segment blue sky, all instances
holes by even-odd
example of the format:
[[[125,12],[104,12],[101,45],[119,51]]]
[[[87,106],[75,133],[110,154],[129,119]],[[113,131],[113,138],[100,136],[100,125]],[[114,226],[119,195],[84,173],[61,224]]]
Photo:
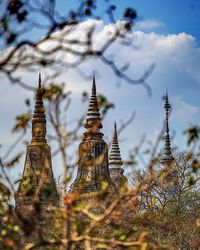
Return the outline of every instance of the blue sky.
[[[110,1],[110,3],[115,4],[117,8],[116,7],[115,16],[117,20],[122,19],[123,10],[127,7],[132,7],[137,10],[138,14],[138,21],[142,21],[152,19],[156,19],[161,21],[167,25],[162,29],[161,33],[177,33],[184,32],[188,33],[197,38],[198,42],[200,38],[199,26],[200,24],[200,4],[199,0],[165,0],[167,1],[157,0],[116,0],[114,1]],[[102,13],[105,8],[106,8],[106,4],[102,0],[100,5],[98,5],[98,13]],[[59,10],[63,11],[63,4],[67,1],[59,1],[58,6]],[[76,6],[76,1],[70,0],[68,6]]]
[[[135,26],[135,30],[131,38],[139,49],[137,50],[122,49],[118,43],[112,47],[110,53],[115,54],[117,62],[122,65],[127,62],[131,64],[128,74],[133,78],[139,77],[148,68],[151,63],[155,63],[156,67],[148,79],[148,83],[152,87],[153,95],[150,99],[142,86],[133,86],[123,82],[118,86],[116,78],[110,69],[98,61],[90,61],[82,67],[87,73],[91,73],[95,70],[98,70],[97,79],[97,91],[106,95],[108,99],[116,104],[115,109],[110,112],[109,116],[105,119],[103,131],[106,141],[110,141],[113,129],[113,124],[115,120],[120,124],[129,118],[132,112],[136,110],[136,116],[134,121],[119,137],[122,154],[122,158],[126,159],[129,151],[139,143],[144,133],[153,143],[162,127],[164,115],[162,97],[165,93],[167,87],[172,108],[172,114],[170,118],[170,130],[174,137],[172,142],[173,146],[177,146],[181,149],[187,148],[183,130],[193,124],[199,124],[200,120],[200,37],[199,29],[200,25],[200,4],[199,0],[169,0],[165,1],[157,0],[129,0],[125,1],[114,1],[117,3],[116,18],[121,20],[121,10],[126,6],[133,6],[137,11],[139,16]],[[5,118],[0,123],[0,133],[1,143],[4,147],[1,150],[7,149],[14,139],[15,135],[11,137],[10,133],[16,113],[21,113],[25,112],[24,103],[25,98],[29,97],[33,99],[32,93],[26,91],[17,86],[11,86],[7,81],[4,76],[0,75],[0,91],[1,95],[0,102],[0,116]],[[81,78],[74,71],[70,71],[59,76],[58,82],[67,81],[67,90],[72,90],[72,103],[68,115],[72,119],[79,116],[87,110],[87,104],[82,105],[80,100],[81,92],[85,90],[90,91],[91,85],[91,81],[87,81]],[[79,26],[79,33],[83,31],[85,26],[95,22],[98,29],[96,36],[97,44],[104,40],[110,27],[105,19],[104,22],[97,22],[93,20],[89,20]],[[38,73],[28,73],[26,72],[22,74],[23,80],[33,86],[37,84]],[[16,177],[20,176],[23,166],[23,161],[19,166],[9,174]],[[59,166],[61,159],[53,159],[53,163],[56,167],[55,172],[58,177],[62,171]],[[62,9],[62,4],[67,1],[59,1],[58,9]],[[24,150],[24,145],[19,145],[17,149]],[[31,130],[27,135],[27,139],[30,140]],[[73,6],[74,1],[70,0],[69,6]],[[45,75],[45,70],[42,70],[42,74]],[[75,149],[70,149],[73,153]],[[101,9],[105,8],[102,4]]]
[[[184,32],[188,33],[197,38],[199,43],[200,35],[199,29],[200,21],[200,4],[199,0],[168,0],[164,1],[158,0],[128,0],[126,1],[114,1],[120,5],[118,9],[122,9],[126,6],[132,6],[137,10],[139,18],[137,19],[140,21],[151,19],[156,19],[161,21],[166,24],[160,32],[163,33],[177,33]],[[119,19],[121,17],[118,15]]]
[[[137,10],[138,14],[138,18],[137,21],[143,21],[151,19],[156,20],[160,20],[164,25],[161,29],[157,29],[157,32],[164,34],[185,32],[190,34],[196,38],[199,44],[200,38],[200,33],[198,28],[200,25],[200,4],[199,0],[168,0],[164,1],[160,0],[117,0],[109,2],[116,5],[116,11],[114,12],[116,20],[122,19],[123,14],[123,10],[127,7],[131,7]],[[61,0],[56,2],[59,13],[64,14],[69,10],[76,9],[78,5],[79,1],[69,0]],[[106,1],[96,1],[101,4],[97,4],[98,7],[95,13],[102,16],[107,6]],[[41,31],[35,30],[31,30],[31,32],[27,34],[33,38],[41,35]],[[103,19],[107,24],[108,20],[104,14]],[[42,23],[45,19],[41,19]]]

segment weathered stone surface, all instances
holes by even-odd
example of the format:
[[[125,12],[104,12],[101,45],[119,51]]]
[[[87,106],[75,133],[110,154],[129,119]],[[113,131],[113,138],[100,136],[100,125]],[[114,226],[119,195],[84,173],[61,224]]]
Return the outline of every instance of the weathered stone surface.
[[[92,93],[88,110],[85,128],[86,126],[87,130],[84,134],[83,140],[79,146],[79,158],[77,175],[75,180],[71,186],[70,191],[72,192],[76,190],[82,193],[88,193],[97,191],[101,190],[102,186],[106,183],[110,186],[110,178],[108,164],[108,147],[103,138],[103,134],[99,131],[102,127],[101,121],[96,94],[96,90],[95,79],[93,79]]]
[[[167,194],[165,194],[173,197],[177,192],[178,190],[178,172],[176,168],[176,164],[173,157],[171,148],[171,144],[169,126],[169,115],[171,107],[169,103],[168,93],[166,92],[164,108],[165,110],[165,131],[164,142],[163,153],[161,157],[160,161],[162,165],[162,169],[164,172],[164,177],[162,183],[162,185],[165,187]]]
[[[113,135],[111,153],[110,152],[109,163],[109,168],[111,180],[113,185],[114,189],[113,191],[119,195],[119,194],[127,191],[128,189],[128,182],[127,178],[123,175],[124,170],[122,168],[123,163],[121,157],[120,150],[118,142],[118,138],[116,122],[114,126],[114,131]]]
[[[53,174],[50,148],[46,142],[46,120],[43,102],[42,99],[42,92],[41,82],[40,78],[36,98],[35,108],[32,120],[32,139],[31,143],[27,148],[26,156],[22,178],[20,182],[19,187],[15,196],[16,206],[16,213],[21,222],[23,228],[27,223],[29,232],[25,232],[24,240],[24,244],[30,242],[36,244],[42,240],[42,238],[49,239],[53,237],[47,229],[47,226],[54,217],[55,209],[60,207],[60,199]]]

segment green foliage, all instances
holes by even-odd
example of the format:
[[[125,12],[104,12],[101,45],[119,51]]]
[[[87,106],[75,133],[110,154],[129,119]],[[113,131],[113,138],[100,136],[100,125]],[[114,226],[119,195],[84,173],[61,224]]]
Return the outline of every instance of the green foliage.
[[[191,127],[185,130],[184,133],[187,137],[187,141],[188,145],[190,145],[198,141],[199,140],[200,128],[200,127],[196,126],[191,126]]]
[[[11,194],[9,189],[4,183],[0,182],[0,215],[8,205],[8,200],[9,202],[10,196]]]
[[[9,205],[11,194],[11,193],[9,189],[4,183],[0,182],[0,249],[5,250],[9,250],[14,249],[15,242],[15,238],[18,234],[19,230],[19,226],[14,222],[13,217],[13,207],[10,205]]]
[[[10,167],[8,168],[13,167],[18,163],[19,163],[20,160],[23,154],[23,152],[19,152],[15,157],[14,155],[14,159],[13,157],[9,162],[6,163],[6,167]]]
[[[5,223],[2,229],[1,231],[0,229],[0,245],[1,249],[6,250],[16,249],[16,247],[20,244],[18,243],[17,245],[17,242],[19,238],[19,226],[14,223],[15,222],[11,220],[12,217],[9,218],[9,214],[7,214],[7,217],[4,217]]]
[[[10,191],[8,187],[6,187],[6,185],[2,183],[0,183],[0,193],[1,197],[4,196],[5,196],[9,197],[10,195]]]
[[[28,176],[24,176],[22,180],[21,178],[20,187],[20,191],[26,196],[33,196],[35,191],[33,185],[34,183],[33,176],[29,175],[30,176],[26,175]]]
[[[99,94],[97,97],[98,99],[98,103],[99,107],[101,110],[102,115],[105,115],[109,110],[114,108],[115,107],[114,103],[109,102],[107,98],[103,95]]]
[[[76,225],[76,229],[77,233],[79,236],[83,234],[84,234],[85,231],[88,225],[88,222],[80,219],[81,220],[77,220],[76,224],[74,225]]]
[[[30,120],[31,120],[31,116],[30,112],[26,113],[25,113],[21,115],[16,116],[15,121],[16,119],[16,123],[13,128],[12,131],[13,132],[25,131],[27,127]]]
[[[61,99],[65,99],[72,93],[70,92],[65,93],[65,83],[59,84],[51,83],[46,87],[44,89],[43,98],[48,100],[51,101],[55,101]]]
[[[190,176],[187,182],[188,185],[191,186],[195,184],[195,180],[193,176]]]
[[[192,163],[192,169],[194,173],[198,173],[196,172],[200,170],[200,162],[196,159],[194,159]]]

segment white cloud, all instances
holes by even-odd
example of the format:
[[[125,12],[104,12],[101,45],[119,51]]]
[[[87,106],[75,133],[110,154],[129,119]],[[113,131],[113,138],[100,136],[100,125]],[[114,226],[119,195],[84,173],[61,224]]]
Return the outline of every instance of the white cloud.
[[[173,121],[175,121],[179,123],[181,122],[188,121],[192,121],[199,111],[199,107],[194,106],[187,103],[186,101],[182,100],[180,96],[176,96],[171,99],[173,106],[172,113],[172,117]]]
[[[183,131],[180,124],[184,121],[193,122],[193,120],[199,118],[199,108],[185,100],[182,95],[187,95],[187,91],[198,93],[200,84],[200,50],[195,43],[195,38],[190,35],[185,33],[164,35],[153,33],[147,33],[140,31],[136,31],[129,35],[129,38],[138,49],[122,47],[119,43],[111,47],[107,53],[112,56],[118,65],[123,66],[126,62],[130,62],[130,69],[126,72],[131,78],[138,79],[151,63],[156,63],[157,66],[147,82],[152,86],[153,92],[153,99],[148,100],[142,87],[134,87],[125,83],[121,84],[121,88],[116,88],[114,73],[109,68],[99,61],[89,60],[82,69],[88,75],[92,73],[94,69],[98,69],[100,76],[97,80],[97,91],[106,94],[109,101],[116,103],[116,109],[111,112],[104,122],[103,132],[105,133],[105,138],[110,138],[113,127],[113,121],[128,120],[129,116],[133,110],[137,111],[135,122],[120,135],[120,139],[129,138],[121,145],[123,158],[125,158],[130,148],[138,144],[144,131],[152,138],[156,131],[161,131],[164,114],[161,98],[167,85],[170,93],[170,101],[173,105],[172,119],[173,123],[173,129]],[[63,81],[67,82],[66,90],[71,90],[76,94],[76,98],[73,97],[71,111],[67,114],[70,119],[74,116],[80,116],[87,107],[77,100],[84,89],[90,90],[91,82],[79,77],[72,72],[67,70],[59,77],[59,82]],[[96,20],[90,20],[80,24],[74,31],[74,37],[84,39],[84,30],[94,24],[97,28],[95,36],[95,46],[99,46],[113,33],[114,24],[105,25],[101,22]],[[15,94],[11,93],[8,88],[6,89],[0,88],[4,94],[2,101],[1,111],[10,115],[12,106],[12,115],[23,112],[22,108],[23,101],[19,100],[23,94],[25,99],[26,93],[19,94],[15,89]],[[1,122],[0,132],[7,130],[8,125],[8,121],[6,117]],[[33,74],[28,77],[29,82],[33,86],[37,79],[37,75]],[[73,59],[62,52],[59,56],[63,60]],[[155,28],[156,24],[152,22],[149,27]],[[175,138],[179,145],[180,140]],[[10,118],[9,123],[13,122]],[[120,25],[119,21],[116,25]]]
[[[131,78],[138,78],[151,63],[156,63],[158,67],[156,69],[158,74],[162,72],[162,71],[169,72],[169,75],[175,74],[179,71],[188,76],[200,84],[200,72],[198,69],[200,65],[200,49],[196,47],[195,38],[190,35],[185,33],[164,35],[153,33],[146,33],[142,31],[136,31],[129,35],[129,40],[133,42],[134,46],[139,49],[132,49],[124,47],[119,43],[112,44],[106,53],[106,54],[114,58],[115,62],[119,65],[123,66],[127,61],[131,64],[129,73]],[[120,27],[124,22],[119,21],[115,24],[104,25],[102,21],[90,19],[81,23],[71,30],[73,31],[68,35],[68,28],[54,34],[54,37],[65,34],[66,37],[63,41],[62,46],[67,46],[64,41],[65,40],[76,39],[85,40],[87,31],[92,27],[95,27],[95,33],[93,39],[95,48],[100,48],[113,34],[115,26]],[[66,63],[77,61],[77,56],[75,56],[66,49],[66,51],[60,51],[56,56],[49,53],[49,59],[54,59],[61,60]],[[143,22],[139,22],[137,25],[144,27],[157,27],[164,24],[158,20],[148,20]],[[44,43],[40,46],[45,50],[49,51],[56,46],[57,42],[53,39],[53,41]],[[92,60],[90,60],[83,66],[88,70],[87,74],[91,74],[97,63]],[[70,48],[84,50],[84,46],[80,47],[80,45],[74,44]],[[80,92],[80,87],[73,84],[73,90]],[[63,67],[63,71],[70,70],[67,66]],[[103,71],[103,63],[98,65],[98,69],[100,66]]]
[[[141,21],[136,23],[135,28],[136,29],[138,30],[143,29],[154,29],[164,27],[166,24],[163,22],[159,20],[151,19],[143,21]]]

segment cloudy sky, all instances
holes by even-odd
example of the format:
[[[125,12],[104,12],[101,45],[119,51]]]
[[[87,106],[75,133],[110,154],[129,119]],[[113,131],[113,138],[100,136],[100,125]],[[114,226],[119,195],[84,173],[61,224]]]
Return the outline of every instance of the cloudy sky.
[[[126,6],[133,6],[137,11],[139,16],[134,28],[134,32],[130,36],[134,44],[133,48],[122,48],[120,44],[114,45],[109,52],[114,55],[117,63],[121,66],[128,62],[130,67],[127,73],[130,77],[136,79],[140,77],[148,68],[152,63],[156,65],[154,70],[147,80],[152,89],[152,97],[148,96],[144,88],[140,85],[134,86],[122,81],[119,83],[111,70],[106,66],[100,62],[89,61],[82,69],[89,74],[97,70],[96,80],[97,86],[97,91],[106,95],[109,101],[115,102],[115,109],[109,112],[109,116],[105,119],[104,124],[103,132],[107,141],[111,139],[114,121],[116,120],[119,125],[130,117],[133,111],[137,112],[134,122],[120,135],[120,144],[122,156],[125,160],[129,151],[139,143],[144,133],[145,133],[148,139],[154,142],[162,126],[164,115],[162,98],[168,88],[170,102],[172,106],[172,113],[170,119],[170,128],[173,135],[173,146],[178,146],[182,149],[186,149],[186,139],[183,135],[183,130],[193,124],[199,124],[200,120],[200,37],[199,29],[200,25],[200,5],[199,0],[170,0],[166,1],[154,0],[128,0],[126,1],[118,1],[116,16],[120,24],[120,10]],[[2,153],[15,140],[15,135],[11,136],[10,132],[16,113],[20,113],[25,112],[24,101],[27,96],[33,99],[32,93],[26,91],[17,86],[11,86],[2,74],[0,77],[0,91],[1,95],[0,102],[0,112],[1,116],[0,131],[0,138],[2,146]],[[72,102],[68,117],[74,118],[79,116],[87,110],[87,105],[81,105],[80,98],[81,93],[85,90],[90,91],[91,87],[91,81],[87,81],[72,71],[70,71],[61,75],[56,81],[60,82],[64,80],[67,84],[67,90],[72,90]],[[97,46],[108,36],[108,32],[113,29],[111,24],[108,24],[107,20],[99,21],[91,19],[79,25],[76,32],[81,33],[85,27],[95,24],[97,28],[96,39]],[[33,87],[37,84],[37,74],[32,74],[28,73],[23,75],[23,79]],[[19,167],[10,173],[11,175],[20,176],[23,166],[23,161]],[[57,177],[61,172],[59,165],[59,160],[53,159],[53,164],[57,166],[55,170]],[[24,150],[23,146],[19,145],[18,149]],[[62,9],[61,2],[57,8]],[[30,141],[31,132],[27,137]]]

